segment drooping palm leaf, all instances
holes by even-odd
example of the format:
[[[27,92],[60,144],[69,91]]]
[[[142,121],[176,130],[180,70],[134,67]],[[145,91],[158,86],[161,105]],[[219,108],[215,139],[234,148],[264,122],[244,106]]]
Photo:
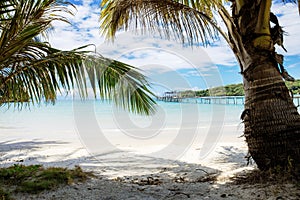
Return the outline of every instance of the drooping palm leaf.
[[[215,38],[217,31],[221,31],[216,25],[212,15],[212,7],[216,5],[216,3],[208,3],[208,1],[202,5],[197,1],[169,0],[122,0],[103,0],[101,5],[103,9],[101,15],[102,22],[101,26],[103,33],[107,37],[113,37],[120,28],[129,29],[137,29],[141,28],[142,32],[147,31],[158,31],[159,33],[167,38],[173,37],[182,41],[191,44],[200,41],[206,45],[209,38]]]
[[[14,3],[12,0],[10,1],[0,1],[0,29],[3,29],[4,28],[3,24],[4,26],[3,22],[11,19],[10,13],[14,11]]]
[[[51,47],[49,44],[38,39],[44,33],[51,27],[51,22],[57,20],[67,22],[67,20],[61,13],[67,13],[72,14],[66,7],[69,3],[62,2],[55,0],[14,0],[13,9],[2,16],[5,20],[1,20],[0,33],[0,104],[9,101],[19,102],[30,98],[32,103],[44,101],[54,102],[56,98],[56,93],[62,88],[69,91],[76,87],[78,88],[81,97],[85,98],[87,94],[87,85],[86,72],[88,73],[95,92],[95,82],[99,82],[100,98],[110,98],[118,105],[131,111],[139,113],[150,114],[154,109],[155,102],[150,98],[151,93],[148,88],[148,84],[144,76],[133,67],[122,63],[95,55],[85,51],[83,47],[70,51],[62,51]],[[0,8],[7,9],[5,6]]]
[[[91,56],[85,60],[85,65],[87,69],[89,77],[94,93],[96,93],[96,87],[98,86],[100,90],[100,97],[104,99],[114,99],[116,105],[127,109],[132,110],[138,113],[142,113],[149,114],[154,111],[154,107],[152,106],[156,103],[149,96],[149,94],[153,95],[151,91],[148,89],[149,85],[147,81],[145,76],[139,73],[137,69],[129,65],[119,62],[115,60],[108,59],[101,56]]]
[[[174,1],[190,7],[191,8],[196,9],[196,10],[204,13],[212,17],[213,11],[217,9],[219,5],[220,4],[224,2],[221,0],[172,0]]]

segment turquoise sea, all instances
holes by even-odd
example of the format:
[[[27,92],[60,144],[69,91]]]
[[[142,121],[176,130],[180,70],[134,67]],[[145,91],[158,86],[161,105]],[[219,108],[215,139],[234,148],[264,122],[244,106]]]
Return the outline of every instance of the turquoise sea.
[[[243,108],[243,104],[233,105],[201,104],[175,103],[157,101],[157,113],[153,116],[141,116],[129,113],[117,108],[112,104],[105,101],[97,100],[86,100],[86,101],[67,99],[60,99],[54,105],[24,106],[21,110],[13,106],[7,107],[7,105],[0,107],[0,132],[1,136],[13,134],[21,138],[24,135],[35,137],[39,137],[39,135],[47,135],[50,139],[52,135],[58,135],[68,137],[68,133],[75,133],[83,134],[85,128],[90,129],[94,126],[98,131],[107,134],[114,134],[120,130],[129,137],[147,140],[147,138],[153,138],[161,133],[159,132],[168,130],[168,134],[183,129],[204,129],[206,132],[217,126],[223,130],[222,134],[233,136],[238,136],[243,128],[239,118]],[[207,134],[202,131],[196,134]]]
[[[34,148],[41,148],[40,141],[57,145],[64,149],[63,151],[77,151],[76,148],[82,149],[86,149],[90,155],[106,155],[110,152],[121,152],[120,154],[109,154],[110,155],[116,155],[118,161],[122,156],[128,158],[128,154],[122,152],[135,152],[134,156],[142,154],[147,156],[171,159],[184,158],[183,155],[188,155],[185,160],[191,162],[197,162],[208,155],[213,152],[216,146],[228,146],[245,145],[243,134],[243,124],[240,119],[244,104],[205,104],[165,102],[157,101],[157,112],[151,116],[141,116],[127,112],[114,106],[114,104],[99,100],[75,100],[68,98],[61,98],[53,105],[45,105],[25,107],[19,109],[12,106],[3,105],[0,109],[0,139],[3,144],[8,144],[25,141],[25,145],[29,143],[37,142]],[[184,154],[188,151],[192,151],[192,153]],[[21,151],[22,146],[18,147]]]

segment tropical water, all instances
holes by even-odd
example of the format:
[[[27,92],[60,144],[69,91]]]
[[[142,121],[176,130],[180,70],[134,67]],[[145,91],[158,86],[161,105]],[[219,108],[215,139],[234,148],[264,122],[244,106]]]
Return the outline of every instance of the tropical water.
[[[247,149],[243,136],[243,124],[240,119],[244,104],[208,104],[157,102],[157,112],[151,116],[142,116],[126,112],[105,101],[95,100],[87,100],[59,99],[55,105],[45,105],[17,108],[4,106],[0,107],[0,134],[2,159],[3,163],[9,165],[16,160],[25,160],[28,164],[41,163],[52,165],[72,166],[84,162],[91,156],[97,160],[97,164],[116,167],[122,164],[126,167],[138,165],[136,159],[155,158],[159,158],[156,164],[168,160],[180,160],[185,162],[206,164],[204,162],[211,163],[210,158],[214,158],[226,149],[237,151],[236,156],[243,159]],[[236,147],[242,149],[242,154]],[[139,164],[143,165],[144,159]],[[88,162],[88,166],[94,165]]]
[[[157,118],[164,121],[165,128],[180,128],[178,127],[182,122],[182,118],[188,118],[192,124],[197,120],[199,126],[207,126],[214,119],[214,115],[224,115],[224,118],[220,118],[220,123],[225,123],[225,125],[238,125],[240,122],[239,117],[243,109],[243,104],[234,105],[200,104],[178,103],[157,101],[156,112],[154,115],[148,116],[143,116],[135,114],[132,114],[117,107],[112,103],[106,101],[96,100],[84,100],[86,101],[67,99],[60,99],[54,104],[29,106],[25,105],[22,107],[2,105],[0,108],[0,123],[1,133],[18,132],[38,132],[42,133],[61,132],[61,133],[76,130],[75,118],[78,113],[83,117],[87,117],[91,114],[88,110],[92,109],[93,114],[100,126],[106,129],[111,129],[116,128],[116,126],[125,115],[138,127],[147,129],[149,123]],[[190,118],[190,116],[197,117],[195,118]]]
[[[54,105],[24,106],[21,110],[11,105],[9,108],[5,105],[0,108],[0,137],[4,140],[20,139],[24,138],[29,139],[39,139],[39,138],[52,140],[65,140],[79,138],[85,146],[92,137],[94,142],[104,139],[115,145],[122,145],[122,141],[131,147],[136,145],[141,147],[151,143],[161,144],[168,141],[183,142],[184,145],[197,138],[203,142],[214,142],[223,138],[230,140],[241,136],[243,127],[239,118],[243,108],[242,104],[234,105],[198,104],[162,102],[157,102],[157,110],[155,114],[151,116],[142,116],[129,113],[116,107],[112,104],[105,101],[95,100],[86,100],[86,101],[67,99],[60,99]]]
[[[113,134],[119,131],[128,134],[129,137],[133,137],[143,139],[151,138],[161,130],[170,130],[206,128],[210,128],[214,126],[220,126],[223,130],[224,134],[233,136],[236,132],[226,132],[227,127],[235,127],[238,133],[242,128],[242,124],[240,118],[243,108],[243,104],[205,104],[165,102],[157,101],[156,114],[149,116],[144,116],[133,114],[116,107],[113,103],[99,100],[85,100],[87,101],[68,99],[60,99],[54,104],[34,106],[23,106],[22,108],[4,105],[0,106],[0,132],[1,136],[8,135],[12,133],[16,135],[31,134],[35,136],[41,134],[51,136],[51,134],[61,134],[81,131],[81,128],[91,124],[104,133],[108,133]],[[146,134],[143,132],[149,132]]]

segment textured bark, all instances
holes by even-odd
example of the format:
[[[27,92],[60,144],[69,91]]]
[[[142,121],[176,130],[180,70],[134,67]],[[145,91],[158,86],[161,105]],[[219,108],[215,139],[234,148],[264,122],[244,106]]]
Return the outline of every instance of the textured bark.
[[[269,45],[264,45],[262,40],[262,45],[257,46],[254,41],[257,41],[257,38],[266,36],[266,34],[257,32],[260,28],[257,26],[259,19],[259,12],[262,12],[260,8],[261,1],[245,0],[240,8],[233,6],[233,15],[236,16],[234,23],[237,32],[242,39],[243,46],[249,57],[247,61],[245,61],[239,51],[235,51],[237,57],[241,58],[240,63],[243,77],[245,96],[245,109],[242,117],[245,127],[244,133],[249,149],[250,154],[260,169],[265,170],[279,166],[289,170],[292,167],[299,171],[300,167],[300,117],[287,88],[284,83],[283,79],[278,67],[278,60],[276,60],[277,55],[273,44]],[[232,43],[236,38],[232,38]],[[271,46],[268,48],[264,47]]]
[[[247,74],[244,75],[245,103],[244,123],[245,127],[244,133],[249,149],[250,154],[260,169],[265,170],[275,167],[280,166],[286,169],[294,167],[299,169],[300,159],[300,118],[296,108],[292,101],[292,100],[279,72],[276,69],[276,63],[270,59],[271,60],[266,60],[260,64],[259,63],[253,66],[253,70],[249,70]]]

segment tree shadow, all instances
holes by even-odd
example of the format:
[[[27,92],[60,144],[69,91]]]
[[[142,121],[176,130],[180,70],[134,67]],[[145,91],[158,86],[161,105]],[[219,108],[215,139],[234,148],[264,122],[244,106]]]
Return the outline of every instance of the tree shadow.
[[[140,155],[132,152],[120,150],[110,151],[95,155],[91,155],[82,145],[75,147],[72,143],[61,141],[57,141],[47,140],[49,141],[35,139],[35,140],[22,141],[8,140],[0,143],[0,166],[3,167],[9,166],[15,164],[22,164],[26,165],[35,164],[41,164],[47,166],[54,166],[73,167],[78,164],[87,170],[106,172],[109,174],[115,173],[115,175],[138,175],[152,173],[170,168],[174,169],[176,168],[180,168],[184,169],[185,167],[194,165],[174,160],[156,157],[152,157],[145,155]],[[210,169],[200,165],[194,164],[195,169],[203,167],[203,171],[216,172],[219,171],[212,168]]]
[[[78,156],[80,151],[85,150],[81,147],[76,148],[72,147],[68,148],[69,143],[61,141],[43,140],[34,139],[34,140],[17,141],[13,140],[8,140],[0,143],[0,167],[6,167],[15,164],[31,165],[32,164],[40,164],[46,166],[52,166],[73,167],[79,163],[86,159],[91,158],[91,155]]]
[[[156,158],[124,151],[116,151],[106,152],[96,155],[90,155],[82,146],[74,147],[75,145],[67,142],[38,140],[26,141],[20,141],[8,140],[0,143],[0,166],[4,167],[15,164],[22,164],[26,165],[35,164],[40,164],[46,166],[56,166],[73,168],[76,165],[80,165],[84,170],[95,171],[96,177],[84,183],[70,185],[53,191],[49,191],[34,195],[25,196],[28,199],[40,199],[55,195],[55,199],[168,199],[260,199],[268,198],[271,190],[263,189],[264,185],[256,186],[252,186],[248,184],[237,185],[229,182],[223,183],[218,183],[218,177],[223,173],[216,165],[206,166],[156,157]],[[246,154],[233,146],[221,146],[216,153],[220,156],[215,159],[220,163],[225,162],[232,163],[237,169],[245,166],[245,162],[241,162]],[[284,196],[284,189],[279,189],[276,194]],[[50,149],[48,156],[46,152]],[[55,148],[55,151],[50,150]]]
[[[248,166],[246,156],[247,158],[247,153],[243,150],[233,146],[220,146],[217,150],[218,156],[216,156],[215,161],[215,162],[224,163],[230,163],[236,167],[244,167]]]

